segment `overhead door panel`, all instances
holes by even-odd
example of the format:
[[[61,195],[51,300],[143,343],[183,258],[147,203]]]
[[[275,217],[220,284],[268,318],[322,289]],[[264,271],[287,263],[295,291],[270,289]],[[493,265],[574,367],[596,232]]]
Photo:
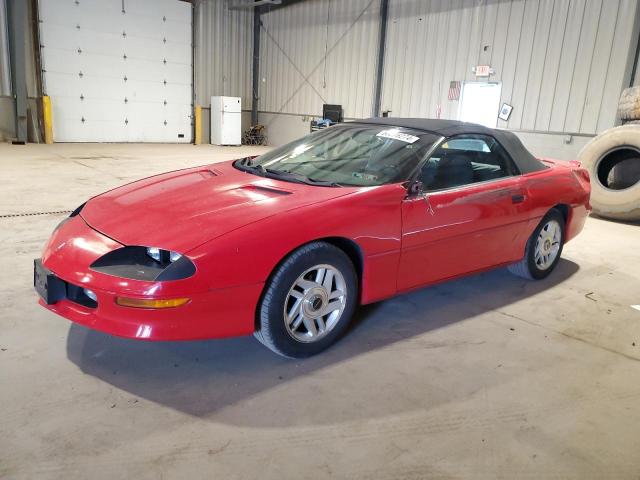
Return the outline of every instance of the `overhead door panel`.
[[[54,140],[62,142],[190,142],[192,138],[192,12],[190,3],[175,0],[39,0],[41,52],[45,93],[52,98]]]

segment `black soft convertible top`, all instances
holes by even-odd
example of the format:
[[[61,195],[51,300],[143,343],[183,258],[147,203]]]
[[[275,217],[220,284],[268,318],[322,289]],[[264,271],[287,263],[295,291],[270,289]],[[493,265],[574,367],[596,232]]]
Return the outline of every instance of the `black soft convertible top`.
[[[433,133],[440,136],[447,137],[463,134],[479,134],[492,136],[503,146],[516,164],[522,174],[542,170],[548,168],[530,153],[515,134],[505,130],[493,129],[480,125],[452,120],[434,119],[381,117],[357,120],[352,123],[386,125],[421,130]]]

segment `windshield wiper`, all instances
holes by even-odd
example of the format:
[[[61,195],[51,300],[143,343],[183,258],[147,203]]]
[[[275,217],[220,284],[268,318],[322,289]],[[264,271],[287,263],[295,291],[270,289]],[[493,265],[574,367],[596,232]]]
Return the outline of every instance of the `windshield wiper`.
[[[285,179],[283,178],[301,183],[317,186],[342,187],[342,185],[336,182],[320,180],[314,179],[301,174],[288,171],[281,171],[266,169],[268,173],[272,173],[280,178]]]
[[[241,170],[255,174],[259,176],[267,176],[267,170],[260,164],[255,165],[251,165],[249,157],[245,157],[234,162],[234,166],[235,166]]]
[[[274,175],[279,175],[280,173],[279,171],[267,168],[266,168],[261,164],[251,165],[251,160],[247,157],[237,161],[238,166],[243,170],[263,176]]]
[[[337,187],[343,187],[343,185],[337,182],[321,180],[317,180],[312,178],[306,177],[306,183],[308,183],[312,185],[324,186]]]
[[[249,164],[250,160],[251,159],[246,158],[236,161],[237,165],[240,169],[260,176],[294,182],[318,186],[340,187],[343,186],[335,182],[312,179],[303,175],[288,171],[283,171],[267,168],[260,164],[254,165]]]

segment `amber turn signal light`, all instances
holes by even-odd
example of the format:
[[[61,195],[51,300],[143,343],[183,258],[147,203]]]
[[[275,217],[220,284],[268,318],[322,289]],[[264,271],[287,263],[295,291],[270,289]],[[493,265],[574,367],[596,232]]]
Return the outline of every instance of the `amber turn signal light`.
[[[182,306],[191,300],[188,298],[156,299],[144,299],[138,298],[116,297],[116,303],[122,306],[138,308],[156,309],[171,308]]]

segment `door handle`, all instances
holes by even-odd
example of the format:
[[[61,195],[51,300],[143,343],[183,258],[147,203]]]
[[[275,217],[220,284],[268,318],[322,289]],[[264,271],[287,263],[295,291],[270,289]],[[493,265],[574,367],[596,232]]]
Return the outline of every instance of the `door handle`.
[[[523,194],[514,194],[516,195],[512,195],[511,199],[513,204],[516,204],[524,202],[525,198],[525,195]]]

